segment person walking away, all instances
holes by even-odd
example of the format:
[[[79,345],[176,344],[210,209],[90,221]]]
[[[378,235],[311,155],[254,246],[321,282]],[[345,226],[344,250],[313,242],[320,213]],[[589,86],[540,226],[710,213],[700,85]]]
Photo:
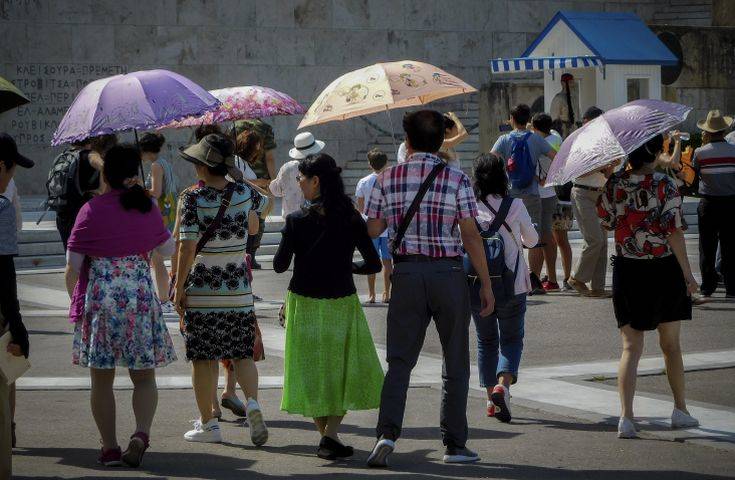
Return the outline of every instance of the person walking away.
[[[362,213],[365,219],[366,199],[370,197],[371,192],[378,175],[385,170],[388,160],[387,155],[380,150],[376,148],[368,152],[367,157],[368,162],[373,172],[358,181],[355,195],[357,203],[358,211]],[[373,240],[374,245],[382,262],[383,280],[383,284],[382,303],[388,303],[390,298],[390,293],[391,277],[393,270],[392,258],[388,244],[388,232],[384,231],[378,238]],[[375,303],[376,294],[375,289],[376,274],[371,274],[367,276],[369,293],[368,296],[368,303]]]
[[[325,142],[318,140],[309,132],[301,132],[294,139],[294,147],[289,150],[289,157],[293,159],[285,164],[280,168],[276,177],[269,185],[269,190],[274,196],[283,198],[282,203],[282,216],[284,219],[290,214],[299,211],[302,207],[305,200],[297,178],[299,174],[298,167],[300,161],[310,155],[314,155],[322,151],[325,146]]]
[[[724,281],[727,298],[735,298],[735,226],[732,220],[732,213],[735,208],[735,146],[725,141],[725,133],[733,123],[733,118],[721,115],[718,110],[713,110],[708,113],[706,120],[697,122],[698,128],[703,131],[703,140],[708,140],[707,144],[695,150],[692,161],[692,165],[696,172],[699,183],[698,191],[701,197],[698,210],[700,269],[702,275],[701,294],[705,297],[709,297],[717,290],[718,280],[716,265],[717,248],[719,241],[721,260],[721,273]]]
[[[139,146],[143,162],[150,165],[150,172],[147,178],[146,185],[149,196],[155,200],[164,220],[164,224],[169,231],[173,233],[176,215],[176,205],[177,189],[173,170],[169,162],[160,156],[160,152],[165,142],[165,137],[159,133],[146,133],[140,138]],[[164,314],[176,313],[173,304],[169,299],[169,291],[170,277],[164,262],[164,258],[154,252],[151,256],[151,262],[158,294]]]
[[[82,206],[95,195],[102,192],[103,186],[100,180],[100,174],[103,168],[103,161],[105,153],[113,146],[117,144],[117,137],[111,134],[91,138],[74,144],[56,158],[48,177],[47,186],[48,198],[47,202],[48,208],[56,212],[56,224],[65,249],[78,213]]]
[[[442,343],[444,366],[440,425],[445,449],[444,462],[475,462],[480,457],[466,447],[468,432],[466,413],[469,376],[469,328],[470,312],[468,284],[462,265],[462,254],[467,251],[480,279],[481,314],[487,317],[493,310],[494,302],[482,242],[474,220],[478,213],[469,178],[460,170],[448,166],[436,156],[444,138],[444,119],[440,112],[421,110],[405,115],[403,122],[408,152],[407,162],[388,169],[379,175],[367,202],[368,232],[375,239],[388,228],[394,263],[392,292],[387,315],[387,356],[388,370],[381,395],[380,410],[376,432],[378,438],[367,464],[372,467],[385,467],[401,432],[411,371],[417,362],[429,322],[433,318]]]
[[[601,225],[597,214],[596,205],[605,184],[613,171],[613,167],[604,167],[574,179],[571,196],[573,215],[576,220],[584,241],[581,253],[576,265],[568,280],[568,284],[581,295],[586,297],[609,298],[611,294],[604,289],[608,260],[608,236],[606,231]],[[602,115],[603,111],[596,107],[590,107],[583,116],[583,123],[587,123]],[[587,283],[591,283],[591,289],[587,287]]]
[[[293,259],[294,268],[287,295],[284,385],[281,409],[287,412],[312,418],[321,437],[317,453],[320,458],[333,459],[353,456],[353,448],[342,444],[338,435],[340,426],[347,411],[373,409],[379,406],[383,374],[371,334],[354,285],[353,274],[374,274],[380,270],[380,261],[368,235],[365,223],[345,193],[340,169],[329,155],[321,153],[308,156],[299,163],[299,184],[310,206],[287,216],[280,244],[274,259],[274,270],[278,273],[286,272]],[[361,265],[355,265],[352,260],[356,248],[365,260]]]
[[[481,305],[476,277],[470,277],[470,294],[472,314],[477,332],[480,385],[487,390],[487,414],[505,423],[511,422],[510,395],[510,386],[516,383],[523,347],[526,294],[532,288],[521,246],[531,247],[537,243],[539,236],[522,201],[509,196],[509,186],[504,164],[501,158],[491,153],[481,155],[475,160],[473,168],[473,187],[478,203],[478,222],[483,232],[499,234],[502,241],[504,257],[503,261],[508,271],[506,277],[492,281],[495,299],[495,310],[489,315],[480,315]]]
[[[253,357],[256,333],[256,319],[253,305],[252,288],[247,276],[246,249],[248,230],[258,223],[258,214],[264,208],[265,198],[244,182],[230,182],[224,177],[235,168],[232,141],[223,135],[211,134],[181,152],[182,158],[193,163],[200,183],[180,194],[178,215],[179,235],[174,303],[181,317],[180,327],[184,335],[187,360],[192,361],[192,381],[200,418],[184,436],[185,440],[193,442],[221,442],[222,438],[217,418],[212,415],[212,396],[217,387],[216,364],[217,360],[231,360],[236,378],[244,390],[251,441],[258,446],[264,445],[269,435],[258,400],[258,373]]]
[[[527,125],[530,119],[530,107],[524,104],[519,104],[512,109],[510,121],[513,131],[500,136],[490,151],[504,159],[511,183],[510,195],[515,198],[521,198],[533,222],[539,229],[542,225],[542,204],[539,192],[538,170],[540,157],[544,155],[553,160],[556,153],[550,144],[539,135],[527,129]],[[540,277],[544,255],[543,245],[537,245],[530,249],[528,255],[532,288],[528,295],[542,294],[546,293],[541,282]]]
[[[17,293],[17,285],[14,258],[18,253],[17,236],[18,232],[16,211],[10,198],[3,193],[0,197],[0,336],[7,331],[11,334],[11,342],[8,346],[8,351],[11,355],[28,357],[29,353],[28,333],[22,319]],[[12,387],[0,378],[0,478],[11,478],[12,470],[12,450],[14,446],[15,428],[13,421],[14,407],[11,403]],[[16,165],[27,169],[34,167],[34,162],[19,153],[14,139],[6,133],[0,133],[0,191],[7,192],[8,186],[16,172]]]
[[[247,159],[247,164],[253,171],[257,175],[257,179],[252,182],[257,186],[267,191],[271,180],[276,177],[275,156],[275,150],[277,146],[273,130],[271,126],[259,119],[250,119],[236,122],[235,127],[235,131],[239,134],[245,131],[255,132],[262,141],[258,154]],[[271,202],[266,206],[260,217],[260,223],[258,233],[248,238],[248,249],[247,253],[251,256],[251,267],[256,270],[262,268],[256,259],[256,252],[260,247],[263,235],[265,231],[265,220],[269,213]]]
[[[692,274],[687,254],[683,231],[686,227],[681,208],[682,200],[675,183],[669,176],[654,170],[656,159],[663,151],[663,137],[658,135],[628,155],[631,170],[616,174],[610,178],[598,203],[597,210],[604,228],[614,231],[616,252],[613,261],[613,305],[623,344],[623,350],[619,367],[618,384],[622,410],[618,426],[618,438],[634,438],[638,436],[633,411],[633,405],[638,363],[643,352],[645,331],[657,329],[665,363],[667,376],[674,398],[674,409],[671,416],[671,428],[688,428],[700,424],[688,412],[685,400],[684,370],[680,344],[681,321],[692,319],[692,306],[691,295],[697,291],[697,283]]]
[[[555,188],[544,186],[551,163],[551,159],[543,154],[539,159],[538,169],[539,189],[539,195],[541,203],[541,221],[539,228],[540,243],[543,244],[543,255],[542,264],[546,263],[547,278],[542,280],[542,287],[547,292],[555,292],[561,290],[557,281],[556,269],[557,247],[553,234],[553,218],[556,211],[558,202]],[[562,142],[561,136],[551,128],[552,120],[548,114],[538,113],[532,119],[533,131],[546,140],[553,148],[554,152],[558,152]],[[539,276],[541,270],[539,267]]]
[[[107,466],[127,465],[138,467],[147,448],[158,398],[154,369],[166,366],[177,359],[151,279],[148,253],[154,251],[165,257],[173,252],[173,241],[158,210],[142,186],[142,180],[139,176],[140,155],[137,148],[130,145],[113,146],[106,154],[102,170],[109,191],[90,200],[80,210],[69,240],[65,275],[67,290],[71,298],[70,319],[74,324],[72,363],[90,369],[92,414],[102,439],[102,450],[98,462]],[[127,368],[134,387],[132,404],[137,427],[124,454],[117,442],[113,383],[117,366]]]

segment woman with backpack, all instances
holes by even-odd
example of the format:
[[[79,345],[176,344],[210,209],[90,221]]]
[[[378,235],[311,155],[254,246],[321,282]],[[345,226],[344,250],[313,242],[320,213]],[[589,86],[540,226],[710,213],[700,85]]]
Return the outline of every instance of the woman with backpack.
[[[480,385],[488,390],[487,415],[506,423],[511,421],[509,399],[510,385],[516,383],[523,346],[524,328],[527,294],[532,288],[529,274],[522,250],[522,246],[529,248],[537,244],[538,235],[523,201],[509,196],[509,183],[504,161],[492,152],[476,157],[473,168],[473,185],[478,204],[478,227],[490,251],[503,252],[504,262],[494,262],[489,254],[488,265],[491,272],[496,311],[486,317],[480,316],[479,282],[470,276],[470,292],[472,313],[478,335],[478,356]]]

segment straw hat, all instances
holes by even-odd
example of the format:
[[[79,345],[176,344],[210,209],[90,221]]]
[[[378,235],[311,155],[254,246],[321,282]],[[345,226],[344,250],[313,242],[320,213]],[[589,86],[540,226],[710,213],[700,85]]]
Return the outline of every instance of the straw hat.
[[[706,120],[697,122],[698,128],[709,133],[717,133],[728,129],[733,124],[733,118],[728,116],[722,116],[719,110],[710,110]]]
[[[304,159],[309,155],[318,153],[325,147],[325,142],[318,140],[309,132],[304,132],[297,135],[294,139],[294,148],[290,149],[289,156],[294,159]]]

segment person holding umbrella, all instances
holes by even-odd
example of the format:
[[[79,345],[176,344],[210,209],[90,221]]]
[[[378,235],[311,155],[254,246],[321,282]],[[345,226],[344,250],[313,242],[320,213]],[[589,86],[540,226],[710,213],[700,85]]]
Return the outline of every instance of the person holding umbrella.
[[[684,369],[679,340],[681,321],[692,319],[692,304],[691,295],[697,292],[698,285],[692,274],[683,234],[686,227],[681,207],[682,199],[672,178],[655,170],[655,162],[663,151],[663,135],[657,135],[627,155],[632,169],[611,176],[596,206],[603,228],[615,231],[615,255],[613,259],[613,305],[623,344],[623,350],[619,367],[618,386],[622,409],[618,427],[618,438],[636,438],[637,432],[633,412],[633,403],[638,363],[643,352],[644,331],[657,329],[666,367],[666,372],[674,398],[674,409],[671,416],[671,428],[695,427],[699,423],[687,410],[684,391]]]

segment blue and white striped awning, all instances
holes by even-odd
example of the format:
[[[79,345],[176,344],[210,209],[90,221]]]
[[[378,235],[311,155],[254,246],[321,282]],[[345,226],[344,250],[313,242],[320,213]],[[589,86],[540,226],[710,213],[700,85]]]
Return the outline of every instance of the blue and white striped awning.
[[[505,59],[499,59],[491,60],[491,68],[493,73],[512,73],[541,71],[557,69],[590,68],[604,65],[602,61],[599,57],[591,56],[568,56],[566,57],[525,57]]]

